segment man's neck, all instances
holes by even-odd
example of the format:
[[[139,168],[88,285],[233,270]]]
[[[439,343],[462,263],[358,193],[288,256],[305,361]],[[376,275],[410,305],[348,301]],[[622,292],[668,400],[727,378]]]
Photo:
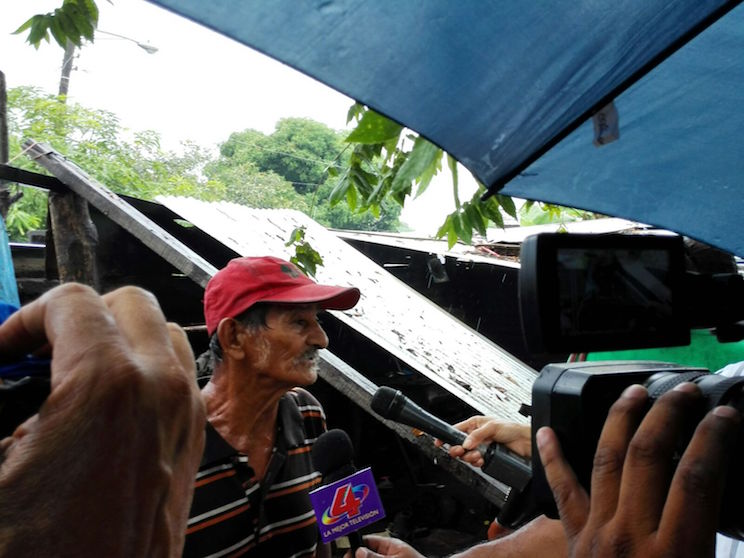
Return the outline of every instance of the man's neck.
[[[279,401],[288,389],[275,386],[261,385],[249,371],[234,369],[224,363],[217,367],[211,380],[201,391],[206,404],[207,418],[214,428],[233,448],[249,457],[249,462],[260,479],[262,475],[275,443],[276,429]]]

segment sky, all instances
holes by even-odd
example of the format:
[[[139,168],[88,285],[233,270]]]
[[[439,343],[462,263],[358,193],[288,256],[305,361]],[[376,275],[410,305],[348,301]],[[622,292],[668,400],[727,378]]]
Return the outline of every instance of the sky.
[[[150,129],[159,132],[165,149],[178,149],[181,141],[190,140],[204,147],[215,147],[233,132],[250,128],[271,134],[278,119],[285,117],[307,117],[338,130],[347,130],[346,115],[353,100],[308,77],[241,44],[142,0],[97,0],[100,11],[98,30],[95,41],[79,50],[70,79],[68,98],[87,107],[107,110],[117,115],[124,127],[134,131]],[[25,42],[25,34],[11,35],[31,15],[51,11],[61,4],[61,0],[1,0],[0,5],[0,68],[5,74],[8,87],[32,85],[51,93],[58,91],[63,51],[55,42],[44,43],[36,50]],[[439,176],[423,196],[403,209],[402,219],[419,234],[433,234],[453,207],[449,176]],[[466,170],[461,169],[461,197],[468,197],[475,186]],[[158,48],[156,53],[148,54],[137,42]],[[105,33],[121,35],[132,40],[116,38]]]

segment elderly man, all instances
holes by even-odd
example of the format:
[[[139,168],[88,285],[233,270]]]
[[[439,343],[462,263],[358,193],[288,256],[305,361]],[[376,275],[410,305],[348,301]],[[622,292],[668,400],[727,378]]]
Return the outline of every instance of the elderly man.
[[[204,301],[206,322],[214,364],[213,375],[202,391],[207,410],[206,448],[196,480],[194,497],[187,529],[184,556],[256,556],[287,557],[315,556],[317,547],[318,532],[308,492],[322,480],[312,465],[310,451],[313,442],[325,429],[325,417],[319,402],[301,387],[315,383],[318,350],[327,347],[328,339],[318,321],[318,311],[325,309],[345,310],[355,305],[360,296],[357,288],[317,285],[290,263],[274,257],[235,258],[207,284]]]

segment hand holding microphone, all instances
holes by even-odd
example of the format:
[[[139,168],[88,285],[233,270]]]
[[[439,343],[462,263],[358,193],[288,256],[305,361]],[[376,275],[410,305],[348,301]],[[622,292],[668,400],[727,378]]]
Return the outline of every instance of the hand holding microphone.
[[[512,451],[526,458],[531,458],[531,427],[526,424],[520,424],[504,421],[490,416],[476,415],[454,425],[455,428],[468,434],[465,440],[461,445],[454,445],[450,447],[449,454],[453,457],[461,459],[477,467],[482,467],[484,463],[484,455],[480,453],[478,447],[493,442],[497,442],[504,445]],[[438,446],[442,445],[441,440],[434,441]]]
[[[376,391],[371,401],[371,409],[384,418],[422,430],[451,445],[462,446],[468,435],[429,413],[414,403],[400,392],[384,385]],[[477,449],[483,460],[482,469],[484,473],[520,491],[524,488],[531,478],[531,466],[529,460],[511,450],[508,446],[497,443],[479,445]],[[516,437],[521,441],[523,433]]]

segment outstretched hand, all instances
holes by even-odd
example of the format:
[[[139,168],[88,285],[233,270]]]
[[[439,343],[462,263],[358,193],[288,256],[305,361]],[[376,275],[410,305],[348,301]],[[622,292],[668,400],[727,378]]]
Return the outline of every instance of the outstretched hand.
[[[453,457],[461,459],[479,468],[484,464],[483,456],[477,448],[482,444],[488,444],[495,442],[505,445],[511,450],[520,455],[527,457],[531,457],[531,430],[529,425],[506,422],[496,418],[477,415],[452,426],[468,434],[462,445],[455,445],[450,447],[449,454]],[[436,439],[435,444],[441,446],[442,442]]]
[[[424,556],[419,553],[412,547],[406,543],[396,538],[369,535],[364,537],[363,540],[365,547],[358,548],[353,557],[351,556],[351,552],[347,552],[343,558],[424,558]]]
[[[665,556],[694,557],[713,556],[718,515],[727,465],[727,453],[734,443],[740,420],[738,412],[730,406],[717,407],[700,422],[675,471],[672,460],[684,417],[700,399],[700,392],[696,385],[686,383],[663,395],[643,418],[647,397],[646,389],[632,385],[611,408],[599,441],[594,461],[590,496],[580,485],[563,456],[555,433],[549,428],[541,428],[537,433],[537,442],[546,476],[554,495],[568,542],[570,557],[650,557]]]
[[[126,287],[102,297],[89,288],[73,283],[55,288],[14,314],[0,328],[0,358],[4,361],[39,350],[51,351],[51,393],[39,411],[0,443],[0,555],[54,556],[180,556],[194,480],[203,447],[205,412],[195,380],[193,355],[183,330],[166,322],[154,296],[138,288]]]

